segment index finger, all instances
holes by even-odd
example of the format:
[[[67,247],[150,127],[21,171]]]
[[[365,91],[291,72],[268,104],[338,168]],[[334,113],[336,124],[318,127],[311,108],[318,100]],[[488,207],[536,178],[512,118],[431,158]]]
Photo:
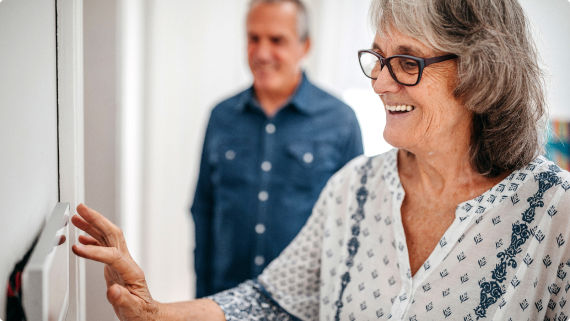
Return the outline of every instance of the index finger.
[[[77,207],[77,211],[80,217],[92,228],[98,231],[101,237],[103,237],[107,242],[111,239],[110,235],[115,235],[119,233],[120,229],[103,215],[92,209],[83,204],[79,204]],[[89,233],[93,236],[97,238],[96,236]],[[105,244],[108,245],[113,245],[111,244]]]
[[[92,225],[87,222],[80,216],[76,214],[71,217],[71,220],[72,224],[92,237],[93,237],[102,244],[104,241],[104,239],[101,234],[99,230],[94,228]]]

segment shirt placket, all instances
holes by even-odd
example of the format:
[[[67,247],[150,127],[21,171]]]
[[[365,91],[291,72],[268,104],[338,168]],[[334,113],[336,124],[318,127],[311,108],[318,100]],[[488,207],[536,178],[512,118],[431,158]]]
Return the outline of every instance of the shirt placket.
[[[439,277],[446,277],[447,270],[442,263],[452,250],[461,243],[462,236],[469,227],[475,223],[476,218],[481,217],[486,210],[475,207],[477,206],[473,200],[459,204],[455,214],[456,217],[424,264],[410,280],[409,303],[404,311],[402,315],[402,319],[406,319],[416,312],[410,313],[410,303],[414,302],[414,297],[418,291],[421,291],[422,287],[429,278],[431,274],[439,270]],[[448,303],[441,308],[449,308]],[[468,208],[472,209],[469,214],[466,210]],[[426,271],[426,264],[430,268]]]
[[[399,271],[401,284],[401,288],[396,298],[393,303],[391,311],[392,316],[399,320],[403,320],[408,310],[413,299],[412,295],[413,287],[408,251],[400,213],[404,195],[404,190],[398,182],[397,186],[392,186],[392,216],[394,223],[394,236],[395,244],[399,265]],[[393,173],[396,177],[397,172]]]
[[[253,264],[254,275],[261,273],[265,264],[267,259],[264,252],[265,236],[267,232],[267,226],[269,202],[271,202],[272,192],[270,188],[270,183],[271,173],[273,169],[273,153],[272,149],[275,141],[275,133],[277,129],[275,124],[274,119],[266,119],[261,130],[261,143],[260,163],[257,168],[260,178],[257,198],[258,206],[257,220],[254,226],[255,240],[255,248]]]

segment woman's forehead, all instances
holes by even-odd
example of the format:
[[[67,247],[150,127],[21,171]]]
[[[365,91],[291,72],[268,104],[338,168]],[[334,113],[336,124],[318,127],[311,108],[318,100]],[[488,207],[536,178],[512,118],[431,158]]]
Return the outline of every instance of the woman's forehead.
[[[377,32],[373,41],[372,48],[380,51],[385,54],[407,54],[420,56],[430,55],[434,50],[429,47],[419,40],[404,34],[393,28],[389,28],[381,32]]]

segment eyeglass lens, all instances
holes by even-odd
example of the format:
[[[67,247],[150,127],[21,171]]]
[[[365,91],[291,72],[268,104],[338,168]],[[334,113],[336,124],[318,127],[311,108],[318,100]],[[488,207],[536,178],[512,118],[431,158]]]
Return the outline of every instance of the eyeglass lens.
[[[384,61],[388,64],[396,81],[403,84],[410,85],[417,83],[420,69],[419,63],[413,59],[401,57],[392,57],[389,59]],[[377,79],[381,70],[381,63],[378,57],[368,52],[363,52],[360,56],[360,62],[365,75],[373,79]]]

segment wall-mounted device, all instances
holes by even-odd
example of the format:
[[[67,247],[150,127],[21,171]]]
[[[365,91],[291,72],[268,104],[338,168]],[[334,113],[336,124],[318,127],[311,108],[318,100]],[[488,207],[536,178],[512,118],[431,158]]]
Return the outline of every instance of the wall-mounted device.
[[[61,321],[65,320],[69,304],[69,231],[69,203],[58,203],[49,217],[40,235],[35,248],[23,272],[22,280],[23,292],[23,304],[27,320],[40,321]]]

